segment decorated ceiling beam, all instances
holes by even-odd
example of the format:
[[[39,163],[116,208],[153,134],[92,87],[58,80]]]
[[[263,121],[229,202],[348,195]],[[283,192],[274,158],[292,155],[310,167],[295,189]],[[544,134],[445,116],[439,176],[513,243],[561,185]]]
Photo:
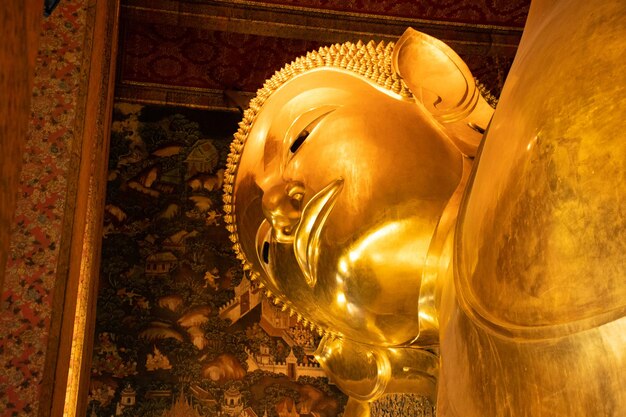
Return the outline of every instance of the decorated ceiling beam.
[[[290,4],[270,3],[242,0],[226,0],[195,2],[185,2],[169,0],[127,0],[122,7],[122,17],[126,19],[219,31],[331,43],[369,39],[393,41],[408,27],[412,27],[443,40],[452,46],[470,47],[483,52],[506,51],[515,51],[523,29],[515,23],[493,24],[494,16],[482,16],[469,8],[465,12],[462,6],[446,11],[444,6],[439,6],[439,14],[464,15],[467,22],[410,16],[384,14],[384,12],[368,13],[297,6],[293,2],[283,1]],[[518,13],[525,13],[524,2],[519,1]]]

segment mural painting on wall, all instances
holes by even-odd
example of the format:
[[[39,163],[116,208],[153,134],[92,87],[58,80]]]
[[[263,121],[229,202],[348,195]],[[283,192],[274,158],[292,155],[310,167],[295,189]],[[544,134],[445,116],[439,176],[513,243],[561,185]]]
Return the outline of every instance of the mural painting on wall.
[[[120,416],[162,417],[188,416],[270,417],[303,416],[336,417],[341,415],[347,398],[331,383],[312,356],[320,337],[301,326],[288,313],[280,311],[263,296],[262,290],[247,278],[230,249],[231,244],[222,219],[221,184],[232,134],[237,128],[239,114],[117,103],[114,110],[99,289],[88,415],[101,417]]]

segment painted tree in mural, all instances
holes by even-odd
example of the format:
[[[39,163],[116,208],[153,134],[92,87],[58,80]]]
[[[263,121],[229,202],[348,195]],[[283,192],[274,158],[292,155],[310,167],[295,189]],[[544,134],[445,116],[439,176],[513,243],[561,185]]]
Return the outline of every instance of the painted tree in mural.
[[[276,416],[280,407],[297,405],[325,417],[336,417],[341,411],[346,400],[326,379],[311,357],[317,335],[302,334],[289,319],[282,320],[286,327],[274,327],[277,311],[263,301],[260,291],[246,278],[230,250],[230,242],[221,218],[221,185],[231,137],[240,116],[232,113],[206,112],[125,104],[116,104],[112,132],[102,258],[90,396],[89,412],[101,417],[118,416],[172,417],[180,415],[193,416],[238,416],[242,412]],[[288,376],[286,360],[295,360],[304,374]],[[300,346],[295,338],[308,341]],[[227,405],[236,397],[236,406]]]

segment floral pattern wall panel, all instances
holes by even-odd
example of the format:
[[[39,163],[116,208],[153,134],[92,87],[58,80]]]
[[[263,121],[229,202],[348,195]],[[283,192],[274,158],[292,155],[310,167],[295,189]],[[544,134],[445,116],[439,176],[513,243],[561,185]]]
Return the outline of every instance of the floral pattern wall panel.
[[[231,139],[241,115],[235,113],[119,103],[114,108],[96,326],[88,414],[99,417],[122,416],[160,417],[188,416],[306,416],[335,417],[341,415],[347,398],[328,380],[312,355],[320,338],[296,323],[295,319],[266,300],[261,291],[243,272],[233,254],[222,216],[221,189],[225,164]]]

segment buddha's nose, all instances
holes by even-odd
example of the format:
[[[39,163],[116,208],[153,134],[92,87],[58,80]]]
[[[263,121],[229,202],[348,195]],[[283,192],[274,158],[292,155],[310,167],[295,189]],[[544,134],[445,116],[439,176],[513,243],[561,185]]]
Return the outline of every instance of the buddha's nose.
[[[277,241],[283,243],[289,243],[293,241],[293,234],[300,220],[304,195],[304,185],[296,181],[290,181],[289,183],[276,185],[263,193],[262,204],[264,215],[270,223],[273,229],[273,234]]]

